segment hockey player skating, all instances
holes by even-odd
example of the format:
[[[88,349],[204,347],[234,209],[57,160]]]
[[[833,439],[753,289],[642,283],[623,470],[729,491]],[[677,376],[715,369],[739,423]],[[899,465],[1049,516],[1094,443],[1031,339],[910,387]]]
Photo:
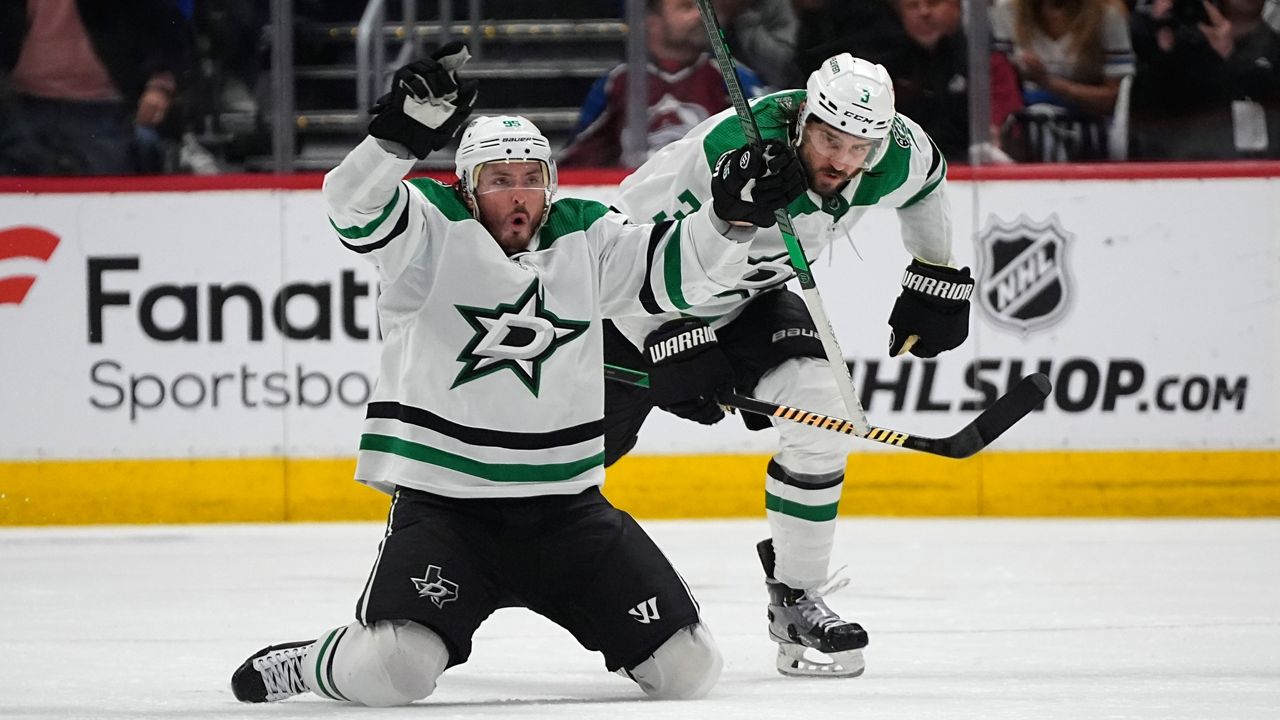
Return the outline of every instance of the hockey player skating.
[[[883,67],[843,53],[827,60],[808,80],[805,90],[781,91],[753,102],[751,108],[766,147],[792,146],[804,167],[808,190],[787,209],[810,263],[834,238],[846,235],[870,207],[897,208],[905,248],[913,256],[902,279],[902,290],[890,316],[889,353],[931,357],[960,345],[967,337],[971,280],[968,269],[954,270],[944,160],[934,143],[916,123],[895,112],[891,79]],[[618,318],[606,326],[606,363],[649,371],[651,391],[611,382],[606,390],[607,465],[630,451],[652,406],[709,425],[724,417],[714,397],[725,388],[836,417],[846,413],[815,327],[799,296],[782,287],[793,276],[782,235],[774,228],[760,231],[750,246],[750,269],[734,290],[682,309],[682,321],[667,315]],[[772,536],[757,547],[767,577],[769,634],[779,645],[778,668],[783,674],[852,677],[863,673],[867,634],[860,625],[842,619],[826,605],[823,596],[849,582],[828,577],[835,523],[851,438],[796,423],[778,422],[779,447],[766,468],[765,505]],[[684,138],[665,147],[623,182],[615,206],[634,218],[664,220],[687,217],[712,198],[712,165],[721,153],[745,141],[738,118],[731,109],[705,121]],[[688,334],[679,368],[669,367],[665,352],[675,332]],[[768,428],[768,420],[745,414],[748,428]],[[814,648],[830,659],[805,657],[805,648]]]
[[[729,288],[740,278],[754,229],[803,190],[801,166],[787,157],[766,159],[746,146],[727,152],[712,186],[714,203],[674,224],[636,225],[597,202],[554,199],[557,171],[546,139],[522,117],[481,117],[467,126],[456,155],[457,185],[404,178],[416,160],[450,143],[472,108],[475,86],[457,80],[456,70],[468,56],[457,44],[399,70],[364,139],[325,179],[323,192],[333,226],[344,246],[372,260],[380,272],[379,318],[385,336],[379,377],[360,442],[356,479],[392,495],[386,532],[351,624],[325,631],[316,640],[269,646],[251,656],[232,675],[233,695],[245,702],[271,702],[309,691],[326,698],[372,706],[404,705],[431,694],[442,671],[467,661],[475,629],[498,607],[523,606],[566,628],[586,648],[603,653],[606,667],[634,680],[650,697],[678,699],[701,697],[716,683],[722,664],[720,653],[683,581],[640,526],[601,496],[604,468],[602,316],[672,310]]]

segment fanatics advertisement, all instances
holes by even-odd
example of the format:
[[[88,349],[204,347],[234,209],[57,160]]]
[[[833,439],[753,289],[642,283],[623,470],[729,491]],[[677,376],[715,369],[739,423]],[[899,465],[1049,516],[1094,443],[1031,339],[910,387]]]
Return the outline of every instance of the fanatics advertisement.
[[[872,210],[851,234],[811,261],[818,288],[872,423],[920,435],[949,436],[1025,374],[1043,372],[1055,386],[1047,402],[992,445],[995,450],[1147,450],[1274,449],[1280,446],[1276,368],[1280,363],[1280,182],[1266,178],[1150,181],[1029,181],[950,184],[956,266],[968,266],[977,280],[968,343],[934,360],[888,358],[888,319],[909,256],[902,245],[894,212]],[[3,337],[0,460],[140,458],[341,457],[353,455],[378,367],[377,279],[372,266],[337,242],[317,191],[238,191],[0,195],[0,333]],[[767,453],[773,449],[773,431],[750,432],[735,418],[705,429],[656,411],[642,432],[638,454]],[[609,201],[613,187],[569,186],[561,194]]]

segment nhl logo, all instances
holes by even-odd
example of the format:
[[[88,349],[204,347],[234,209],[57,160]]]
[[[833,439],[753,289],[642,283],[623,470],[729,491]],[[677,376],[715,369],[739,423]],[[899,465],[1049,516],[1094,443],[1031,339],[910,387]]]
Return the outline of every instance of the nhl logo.
[[[997,325],[1012,329],[1025,335],[1045,329],[1059,321],[1067,311],[1071,293],[1071,284],[1067,268],[1066,256],[1069,242],[1074,236],[1064,231],[1056,214],[1051,214],[1045,222],[1035,222],[1023,214],[1008,225],[993,215],[978,238],[978,249],[982,267],[977,283],[979,303],[990,320]]]

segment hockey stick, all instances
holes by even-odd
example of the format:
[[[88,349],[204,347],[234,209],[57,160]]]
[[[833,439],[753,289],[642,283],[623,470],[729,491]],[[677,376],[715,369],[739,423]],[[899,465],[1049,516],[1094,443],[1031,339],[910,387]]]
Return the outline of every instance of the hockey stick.
[[[734,393],[724,393],[716,399],[725,407],[813,426],[818,428],[855,436],[865,440],[955,459],[968,458],[983,449],[1044,401],[1051,389],[1049,379],[1039,372],[1025,377],[957,433],[948,437],[934,438],[912,435],[891,429],[871,426],[868,433],[860,434],[852,421],[784,405],[772,403]],[[648,373],[605,364],[605,379],[640,387],[649,387]]]
[[[856,435],[867,436],[873,429],[853,387],[844,356],[837,342],[800,242],[785,208],[780,208],[775,213],[779,229],[787,249],[790,263],[797,276],[805,303],[813,320],[824,351]],[[744,96],[736,75],[734,62],[725,43],[723,35],[710,0],[697,0],[699,11],[721,74],[740,122],[743,133],[752,147],[761,147],[761,138],[758,126]]]

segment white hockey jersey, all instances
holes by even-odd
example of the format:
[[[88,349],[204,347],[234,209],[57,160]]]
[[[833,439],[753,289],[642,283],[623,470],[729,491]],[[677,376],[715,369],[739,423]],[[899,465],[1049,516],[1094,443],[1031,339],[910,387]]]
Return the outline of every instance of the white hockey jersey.
[[[895,117],[883,152],[873,167],[858,174],[837,196],[826,200],[809,190],[787,208],[809,263],[837,237],[846,235],[871,207],[896,208],[902,229],[902,241],[911,255],[931,264],[950,265],[953,261],[950,210],[945,191],[946,161],[923,129],[904,115]],[[614,206],[638,222],[681,218],[710,203],[711,168],[723,153],[746,143],[735,110],[728,109],[703,122],[682,139],[665,147],[624,180]],[[776,227],[760,230],[751,244],[748,270],[735,289],[683,313],[702,317],[718,327],[735,318],[751,296],[776,287],[794,276],[780,231]],[[763,138],[785,140],[807,94],[801,89],[771,94],[750,103]],[[648,333],[672,316],[637,316],[613,319],[617,327],[639,348]]]
[[[508,258],[490,234],[471,216],[454,188],[429,179],[403,181],[414,161],[397,159],[368,137],[326,176],[323,191],[332,224],[344,246],[373,260],[380,273],[379,317],[384,338],[380,370],[360,442],[356,479],[388,493],[398,484],[452,497],[503,497],[575,493],[604,481],[602,316],[674,312],[702,302],[734,285],[742,273],[752,228],[717,231],[726,225],[703,210],[674,223],[635,225],[600,203],[569,198],[553,202],[547,221],[527,251]]]

